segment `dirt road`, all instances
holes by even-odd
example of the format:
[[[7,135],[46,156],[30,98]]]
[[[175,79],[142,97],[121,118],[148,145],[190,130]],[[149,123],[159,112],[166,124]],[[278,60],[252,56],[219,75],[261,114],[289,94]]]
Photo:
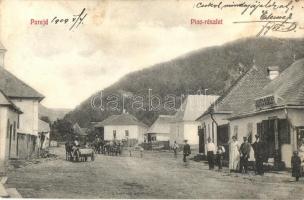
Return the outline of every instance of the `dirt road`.
[[[53,160],[30,165],[11,171],[9,175],[8,186],[17,188],[23,197],[40,198],[221,198],[298,198],[304,198],[304,179],[297,183],[289,176],[285,174],[267,174],[263,177],[259,176],[249,175],[232,174],[225,172],[209,171],[205,163],[199,162],[190,162],[188,166],[183,165],[181,154],[176,160],[170,153],[145,153],[142,159],[137,152],[131,157],[127,157],[127,152],[121,157],[115,157],[100,155],[97,156],[94,162],[73,163],[64,160],[64,148],[59,148],[54,150],[59,157]]]

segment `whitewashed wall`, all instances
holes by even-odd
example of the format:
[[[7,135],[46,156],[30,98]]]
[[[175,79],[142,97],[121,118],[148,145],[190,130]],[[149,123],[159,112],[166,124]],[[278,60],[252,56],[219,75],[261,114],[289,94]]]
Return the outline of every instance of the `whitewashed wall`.
[[[277,117],[281,119],[285,119],[286,117],[284,109],[265,113],[261,113],[257,115],[240,119],[237,119],[230,121],[230,138],[231,138],[234,132],[234,128],[237,124],[238,128],[238,140],[241,144],[243,136],[247,136],[248,131],[247,128],[247,124],[249,123],[253,123],[253,139],[255,134],[257,134],[257,123],[261,122],[263,120],[268,120],[269,117]],[[290,160],[292,155],[292,151],[296,148],[296,132],[295,130],[291,130],[290,137],[291,144],[282,144],[281,149],[282,161],[284,161],[286,165],[286,167],[291,167]],[[302,111],[292,109],[288,109],[288,112],[289,118],[294,126],[303,126],[304,124],[304,112]]]
[[[174,143],[175,140],[178,144],[183,144],[184,136],[184,126],[182,122],[172,122],[174,123],[170,123],[170,145],[172,146]]]
[[[214,123],[210,115],[206,115],[199,121],[201,126],[203,127],[204,123],[206,127],[205,140],[205,144],[207,143],[207,139],[210,137],[212,139],[213,139],[214,144],[217,145],[217,127],[215,121]],[[218,125],[218,126],[228,124],[229,122],[227,119],[228,114],[214,114],[213,116]],[[214,138],[212,138],[212,122],[214,125],[214,130],[213,128],[214,134]],[[207,149],[205,147],[205,154],[207,153]],[[209,126],[209,130],[208,128]]]
[[[104,139],[107,140],[113,140],[113,131],[116,130],[116,139],[118,140],[127,139],[127,137],[125,135],[125,131],[128,130],[129,132],[128,140],[129,139],[137,139],[140,143],[144,141],[144,133],[146,133],[147,129],[144,127],[139,126],[135,125],[126,125],[124,126],[120,125],[118,126],[105,126],[104,129]]]
[[[7,131],[8,131],[8,119],[10,123],[9,125],[12,125],[12,134],[11,149],[10,156],[13,157],[17,157],[17,133],[16,131],[15,138],[13,138],[14,128],[13,130],[14,125],[14,121],[17,127],[18,119],[18,114],[14,112],[7,107],[4,107],[0,106],[0,172],[4,172],[4,169],[6,160],[8,160],[9,156],[9,135]]]
[[[18,131],[19,132],[28,134],[38,136],[38,104],[39,104],[38,100],[28,99],[21,99],[23,100],[18,99],[14,99],[12,100],[16,105],[16,106],[20,108],[23,113],[24,114],[20,115],[20,125]]]

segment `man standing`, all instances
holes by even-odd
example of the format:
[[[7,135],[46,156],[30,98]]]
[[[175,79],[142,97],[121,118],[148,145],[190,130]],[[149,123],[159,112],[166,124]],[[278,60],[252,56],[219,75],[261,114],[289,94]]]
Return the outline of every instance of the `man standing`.
[[[250,152],[251,146],[249,142],[247,141],[247,137],[243,137],[243,141],[245,141],[241,144],[240,149],[240,173],[242,173],[244,168],[245,173],[249,172],[248,171],[248,159],[250,156]]]
[[[256,170],[256,174],[261,175],[265,174],[264,173],[263,163],[264,157],[264,146],[261,140],[260,139],[259,135],[255,135],[256,141],[254,142],[252,146],[254,151],[255,162],[256,166],[255,165]]]
[[[183,155],[183,161],[186,162],[187,162],[187,155],[188,157],[191,153],[190,145],[187,143],[187,140],[184,140]]]
[[[215,144],[212,141],[210,137],[208,138],[207,149],[207,158],[209,167],[209,171],[210,170],[214,169],[214,154],[216,150]]]
[[[174,157],[177,158],[177,153],[179,146],[176,141],[174,141],[173,148],[174,153]]]

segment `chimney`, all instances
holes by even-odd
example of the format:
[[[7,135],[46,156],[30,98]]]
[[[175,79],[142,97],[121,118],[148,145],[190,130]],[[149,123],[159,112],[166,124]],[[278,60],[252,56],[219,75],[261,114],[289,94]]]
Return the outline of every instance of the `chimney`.
[[[273,80],[277,77],[278,77],[280,73],[279,70],[280,70],[279,66],[269,66],[267,69],[269,79],[272,80]]]
[[[0,41],[0,67],[4,67],[4,58],[6,51],[6,49],[4,47],[1,43]]]

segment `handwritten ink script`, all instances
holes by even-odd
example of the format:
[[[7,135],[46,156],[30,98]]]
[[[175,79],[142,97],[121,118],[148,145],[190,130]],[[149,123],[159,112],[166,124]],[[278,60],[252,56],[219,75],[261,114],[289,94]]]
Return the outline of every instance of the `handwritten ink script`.
[[[69,25],[69,29],[70,31],[78,28],[79,26],[79,25],[83,24],[84,20],[86,17],[88,13],[86,12],[86,8],[82,8],[84,9],[79,13],[81,14],[73,15],[72,17],[68,18],[64,18],[56,16],[51,20],[51,23],[54,24],[65,24]]]
[[[240,8],[240,16],[248,15],[251,16],[257,16],[258,20],[238,21],[231,22],[234,24],[247,24],[249,23],[262,25],[261,26],[256,36],[266,36],[270,32],[289,32],[293,31],[295,32],[300,29],[303,29],[303,26],[300,26],[298,22],[294,21],[294,9],[296,6],[302,8],[304,12],[303,7],[299,5],[300,0],[282,1],[278,2],[274,0],[270,0],[266,1],[244,1],[234,2],[220,1],[216,3],[212,2],[202,1],[195,3],[194,8],[200,9],[209,8],[222,10],[234,8]]]

